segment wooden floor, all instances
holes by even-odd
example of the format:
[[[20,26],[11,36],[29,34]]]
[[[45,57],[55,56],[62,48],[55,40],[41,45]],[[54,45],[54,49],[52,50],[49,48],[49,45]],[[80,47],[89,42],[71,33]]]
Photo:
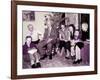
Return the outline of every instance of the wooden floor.
[[[86,66],[87,65],[88,67],[89,63],[89,45],[86,44],[85,46],[81,51],[82,59],[83,59],[82,63],[78,64],[73,64],[73,60],[71,59],[65,59],[65,54],[64,54],[61,56],[57,54],[54,56],[53,57],[51,61],[48,57],[43,60],[40,61],[41,64],[41,68],[45,68],[56,67],[64,67],[77,66]],[[31,68],[30,64],[28,63],[30,62],[24,62],[23,66],[24,70],[26,68]]]
[[[79,64],[73,64],[73,60],[71,59],[65,59],[65,58],[64,54],[63,56],[56,55],[52,57],[54,58],[51,60],[47,58],[46,59],[41,61],[41,64],[43,68],[56,67],[65,67],[76,66],[80,66],[89,65],[83,62]]]

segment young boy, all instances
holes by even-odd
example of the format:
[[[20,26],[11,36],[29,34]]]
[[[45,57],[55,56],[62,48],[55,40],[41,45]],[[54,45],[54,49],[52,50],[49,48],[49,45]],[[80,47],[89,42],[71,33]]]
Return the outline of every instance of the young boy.
[[[39,57],[37,51],[37,47],[36,46],[32,41],[32,37],[30,36],[26,36],[26,40],[24,45],[23,46],[23,55],[28,54],[29,54],[31,63],[31,67],[33,68],[37,68],[41,67],[41,65],[39,61]]]

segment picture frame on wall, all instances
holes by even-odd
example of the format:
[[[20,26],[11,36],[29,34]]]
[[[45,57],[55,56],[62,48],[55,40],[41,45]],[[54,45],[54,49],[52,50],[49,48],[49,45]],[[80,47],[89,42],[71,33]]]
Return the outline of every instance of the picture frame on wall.
[[[97,6],[95,5],[75,4],[55,3],[42,2],[22,1],[11,1],[11,78],[14,79],[36,78],[50,77],[67,76],[84,75],[97,74],[97,23]]]

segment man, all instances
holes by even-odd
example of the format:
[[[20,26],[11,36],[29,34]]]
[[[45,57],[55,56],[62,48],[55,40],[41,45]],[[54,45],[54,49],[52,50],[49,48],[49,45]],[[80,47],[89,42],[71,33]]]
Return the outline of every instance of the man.
[[[31,63],[31,67],[33,68],[37,68],[41,67],[41,65],[39,61],[38,54],[37,56],[38,52],[37,54],[37,49],[36,45],[32,42],[32,37],[31,36],[27,36],[26,39],[26,41],[24,45],[23,46],[23,56],[28,55],[29,55]]]
[[[39,31],[35,30],[32,24],[30,24],[26,27],[28,28],[28,32],[27,36],[31,36],[32,37],[32,41],[34,44],[38,44],[40,40],[39,38],[41,35],[41,33]]]
[[[41,59],[39,60],[42,60],[46,58],[48,55],[50,60],[51,58],[52,60],[52,48],[53,44],[55,44],[57,38],[56,29],[55,29],[52,27],[50,18],[48,20],[47,18],[47,23],[46,24],[47,28],[45,28],[44,37],[43,39],[38,45],[39,50],[41,54]],[[45,50],[43,48],[46,47],[47,49],[45,53]],[[52,16],[47,15],[50,17],[51,17]]]

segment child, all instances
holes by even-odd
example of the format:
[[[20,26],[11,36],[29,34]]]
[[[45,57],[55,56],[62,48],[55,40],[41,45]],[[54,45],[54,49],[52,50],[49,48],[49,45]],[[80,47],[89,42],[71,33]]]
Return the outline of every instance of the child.
[[[38,53],[37,52],[37,48],[35,44],[33,43],[32,42],[32,37],[31,36],[27,36],[26,39],[26,41],[24,45],[23,46],[23,55],[29,54],[31,63],[31,67],[33,68],[37,68],[41,67],[41,65],[39,61]]]

